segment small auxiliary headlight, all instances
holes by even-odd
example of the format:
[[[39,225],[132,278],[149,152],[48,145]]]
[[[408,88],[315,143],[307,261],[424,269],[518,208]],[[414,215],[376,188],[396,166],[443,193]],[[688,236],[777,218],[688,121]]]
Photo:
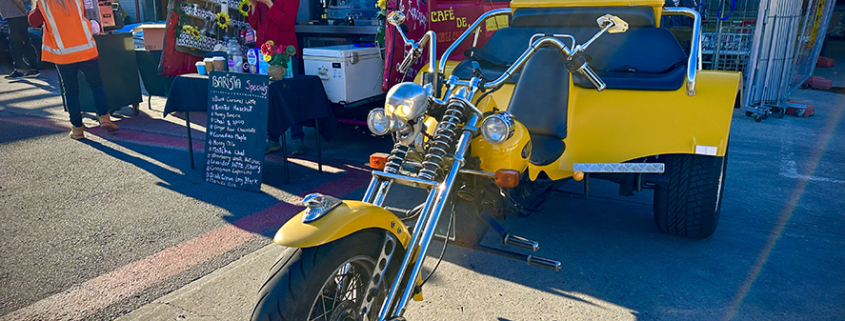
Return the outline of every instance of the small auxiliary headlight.
[[[318,193],[307,194],[303,199],[302,204],[308,208],[303,212],[302,221],[304,223],[312,222],[322,217],[342,203],[340,199]]]
[[[367,118],[367,123],[368,127],[373,134],[381,136],[386,134],[390,131],[390,127],[391,123],[389,118],[387,117],[383,108],[376,108],[371,110]]]
[[[511,137],[514,132],[514,121],[511,115],[505,112],[489,115],[482,123],[481,128],[482,136],[489,142],[493,144],[501,144]]]

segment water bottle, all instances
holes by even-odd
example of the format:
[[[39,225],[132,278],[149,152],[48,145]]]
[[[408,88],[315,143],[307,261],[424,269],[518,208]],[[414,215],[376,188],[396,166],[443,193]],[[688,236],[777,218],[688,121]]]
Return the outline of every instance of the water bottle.
[[[242,72],[243,59],[241,51],[236,38],[229,38],[227,48],[229,72]]]

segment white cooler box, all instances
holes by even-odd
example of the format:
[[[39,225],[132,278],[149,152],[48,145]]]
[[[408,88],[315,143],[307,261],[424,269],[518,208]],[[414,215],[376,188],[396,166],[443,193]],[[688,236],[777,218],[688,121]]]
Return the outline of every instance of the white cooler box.
[[[380,56],[378,50],[374,47],[360,47],[353,45],[342,45],[316,48],[303,48],[303,55],[305,74],[320,76],[328,98],[332,103],[348,104],[376,96],[383,93],[382,89],[384,60]]]

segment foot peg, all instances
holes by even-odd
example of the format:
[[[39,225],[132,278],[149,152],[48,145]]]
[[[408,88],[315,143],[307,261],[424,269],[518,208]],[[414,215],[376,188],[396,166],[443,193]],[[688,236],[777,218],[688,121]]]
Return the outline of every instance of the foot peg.
[[[539,243],[519,236],[509,234],[505,234],[502,240],[502,245],[512,246],[526,250],[531,251],[539,251]]]
[[[529,255],[528,254],[527,260],[527,264],[533,266],[539,267],[555,271],[561,271],[561,262],[557,261],[551,259]]]

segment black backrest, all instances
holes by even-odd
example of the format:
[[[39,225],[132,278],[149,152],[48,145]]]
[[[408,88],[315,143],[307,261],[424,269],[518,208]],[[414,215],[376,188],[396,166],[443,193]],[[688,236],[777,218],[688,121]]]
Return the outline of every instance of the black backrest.
[[[553,27],[572,28],[597,27],[597,18],[606,14],[612,14],[619,17],[628,23],[629,27],[654,27],[655,23],[654,10],[650,7],[641,7],[632,6],[628,7],[582,7],[560,8],[523,8],[515,10],[512,16],[510,25],[513,27]]]
[[[539,48],[535,53],[525,64],[519,79],[514,89],[508,109],[511,114],[527,128],[530,134],[548,136],[562,139],[567,137],[567,121],[569,77],[569,73],[563,62],[563,56],[560,51],[552,47]]]

